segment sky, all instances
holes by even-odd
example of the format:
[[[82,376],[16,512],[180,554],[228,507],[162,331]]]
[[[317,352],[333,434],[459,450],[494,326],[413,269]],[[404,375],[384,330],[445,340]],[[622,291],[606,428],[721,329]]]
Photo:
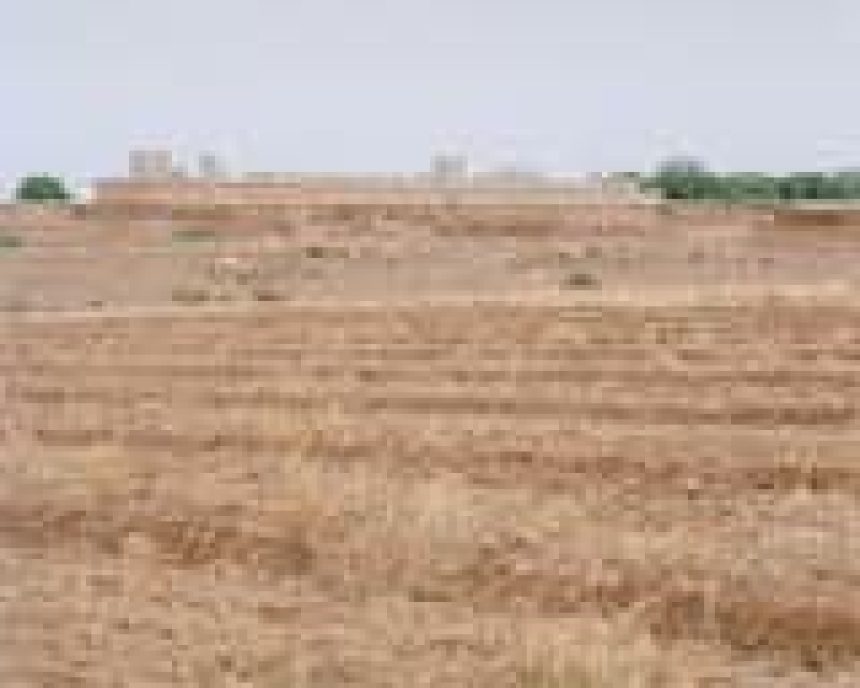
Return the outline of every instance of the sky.
[[[0,0],[0,183],[8,184],[27,172],[53,172],[77,180],[126,173],[128,148],[170,147],[189,160],[205,149],[220,152],[235,171],[412,172],[425,169],[432,153],[447,151],[467,154],[481,170],[508,163],[555,174],[650,169],[660,158],[677,154],[697,155],[716,169],[784,171],[860,165],[860,4],[855,0],[565,0]]]

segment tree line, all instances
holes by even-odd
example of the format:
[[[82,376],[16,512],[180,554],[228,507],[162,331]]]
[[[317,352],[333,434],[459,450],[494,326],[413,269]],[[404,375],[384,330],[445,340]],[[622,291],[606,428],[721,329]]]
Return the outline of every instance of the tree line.
[[[665,200],[692,201],[715,201],[733,203],[764,203],[802,201],[847,201],[860,199],[860,170],[831,173],[815,172],[799,172],[781,175],[752,172],[720,174],[709,170],[702,161],[692,158],[671,158],[661,163],[651,175],[628,173],[623,177],[636,181],[643,191],[658,192]],[[64,202],[73,197],[62,178],[46,174],[26,176],[17,185],[15,197],[20,202]]]
[[[860,171],[847,171],[831,173],[815,172],[799,172],[781,175],[752,172],[720,174],[711,171],[699,160],[687,158],[672,158],[661,163],[653,175],[640,178],[640,185],[645,190],[657,191],[667,200],[740,202],[843,201],[860,199]]]
[[[24,202],[63,202],[71,200],[71,194],[62,178],[47,174],[25,176],[18,182],[15,194],[16,200]]]

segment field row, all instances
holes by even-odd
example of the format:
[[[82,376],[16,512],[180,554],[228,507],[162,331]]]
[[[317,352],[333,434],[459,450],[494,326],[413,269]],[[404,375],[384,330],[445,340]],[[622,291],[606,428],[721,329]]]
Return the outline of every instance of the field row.
[[[44,685],[162,685],[213,685],[227,672],[252,685],[414,685],[412,673],[433,677],[432,685],[531,688],[562,672],[570,685],[619,686],[852,685],[860,674],[860,431],[860,310],[850,304],[776,303],[715,307],[550,307],[543,305],[284,306],[251,312],[6,319],[0,362],[4,383],[0,499],[0,583],[13,581],[16,595],[0,597],[0,630],[15,628],[8,660],[0,656],[0,680],[25,685],[38,675]],[[106,656],[123,657],[123,667],[105,667]],[[173,666],[158,665],[158,652],[173,656]]]

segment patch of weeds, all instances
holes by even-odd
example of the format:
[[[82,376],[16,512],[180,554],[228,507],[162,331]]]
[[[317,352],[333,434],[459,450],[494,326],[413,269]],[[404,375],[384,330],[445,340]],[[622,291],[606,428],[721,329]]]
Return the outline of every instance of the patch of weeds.
[[[573,254],[568,251],[558,251],[557,256],[557,260],[560,265],[570,265],[576,262],[576,258]]]
[[[10,233],[2,232],[0,235],[0,251],[9,250],[14,250],[20,248],[24,245],[23,239],[19,236]]]
[[[281,295],[276,291],[268,289],[255,289],[253,292],[253,297],[256,302],[276,302],[282,300]]]
[[[253,280],[257,277],[256,271],[244,270],[238,272],[234,275],[234,279],[237,285],[241,286],[245,286],[250,285]]]
[[[198,288],[179,287],[172,290],[171,295],[171,299],[174,303],[178,303],[188,305],[199,304],[204,303],[210,300],[210,296],[207,290]]]
[[[315,259],[320,259],[324,258],[326,254],[326,250],[324,246],[315,245],[311,245],[304,248],[304,253],[305,257]]]
[[[600,285],[600,279],[591,273],[585,272],[572,272],[563,280],[563,285],[568,288],[581,289],[598,288]]]
[[[181,243],[208,241],[214,240],[217,236],[214,230],[202,228],[186,228],[184,229],[178,229],[173,231],[171,236],[173,241]]]
[[[346,259],[350,257],[350,251],[348,246],[340,246],[334,245],[330,246],[316,245],[309,245],[302,250],[305,257],[313,259],[322,259],[326,258],[333,259]]]

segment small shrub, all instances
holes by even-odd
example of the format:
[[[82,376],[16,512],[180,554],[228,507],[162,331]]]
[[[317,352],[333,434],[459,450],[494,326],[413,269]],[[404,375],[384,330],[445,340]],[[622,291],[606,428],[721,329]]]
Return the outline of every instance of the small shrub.
[[[262,302],[276,302],[281,300],[281,295],[272,290],[266,289],[255,289],[253,292],[253,297],[255,301]]]
[[[313,245],[305,247],[304,251],[304,255],[309,258],[316,259],[320,259],[325,257],[326,253],[325,247],[317,245]]]
[[[595,288],[600,286],[600,280],[593,274],[585,272],[575,272],[568,275],[564,281],[564,287],[582,289],[589,288]]]
[[[173,289],[171,296],[173,302],[187,305],[204,303],[209,301],[209,294],[205,289],[181,287]]]
[[[186,229],[180,229],[172,231],[172,240],[178,242],[189,242],[210,241],[216,239],[216,234],[213,230],[202,228],[188,228]]]
[[[16,199],[25,202],[46,202],[57,201],[61,202],[70,200],[71,195],[60,177],[44,174],[26,176],[19,183],[16,193]]]
[[[16,235],[5,233],[0,233],[0,250],[11,250],[19,248],[23,246],[23,239]]]
[[[320,245],[311,245],[304,247],[303,252],[305,257],[313,259],[346,259],[350,258],[350,250],[348,246],[340,245],[332,245],[328,246]]]
[[[557,260],[560,265],[569,265],[576,262],[576,257],[568,251],[558,251],[557,256]]]
[[[241,271],[235,274],[234,279],[237,285],[242,286],[246,286],[250,284],[256,275],[254,273],[247,271]]]

